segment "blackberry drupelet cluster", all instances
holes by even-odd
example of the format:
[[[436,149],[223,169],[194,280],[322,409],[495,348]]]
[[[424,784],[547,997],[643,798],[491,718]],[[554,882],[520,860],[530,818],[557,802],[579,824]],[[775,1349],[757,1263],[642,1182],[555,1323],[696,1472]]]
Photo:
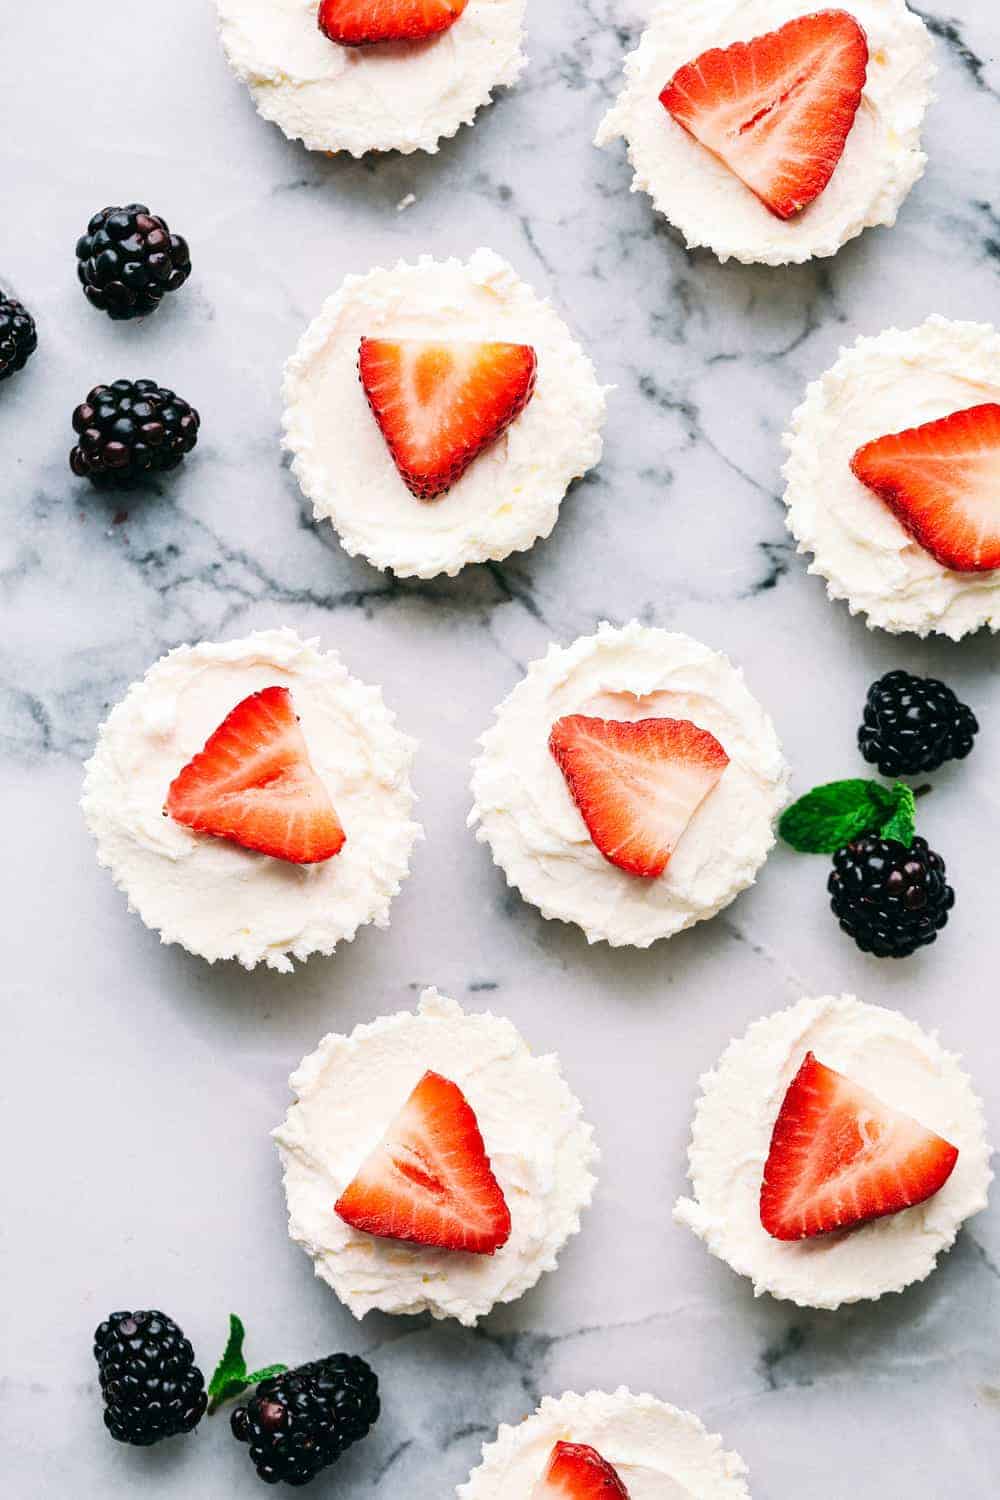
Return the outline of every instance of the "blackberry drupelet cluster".
[[[979,725],[971,709],[961,702],[950,688],[937,679],[916,677],[902,669],[884,675],[870,687],[858,736],[859,747],[865,759],[887,777],[912,776],[936,770],[947,760],[964,758],[971,751]]]
[[[198,1423],[207,1408],[203,1374],[195,1364],[192,1347],[177,1324],[160,1311],[115,1312],[96,1329],[94,1347],[105,1405],[104,1422],[113,1439],[138,1446],[147,1446],[174,1435],[190,1432]]]
[[[22,369],[37,346],[37,334],[34,319],[21,303],[0,293],[0,382]]]
[[[166,293],[178,290],[191,274],[191,259],[186,240],[170,231],[165,221],[137,202],[123,207],[107,207],[93,217],[76,247],[78,277],[90,303],[117,321],[153,313]]]
[[[197,411],[173,392],[149,380],[121,380],[94,388],[73,414],[72,423],[79,440],[69,456],[73,474],[89,479],[98,488],[130,488],[146,474],[174,469],[196,444],[200,420]]]
[[[880,957],[903,958],[913,953],[917,948],[934,942],[955,902],[953,888],[945,882],[945,861],[916,835],[908,848],[898,841],[866,835],[843,846],[833,856],[833,869],[827,882],[832,907],[843,931],[852,937],[862,951]]]
[[[262,1381],[251,1398],[231,1414],[232,1433],[241,1442],[247,1443],[260,1480],[270,1484],[284,1482],[296,1488],[304,1485],[339,1457],[345,1449],[365,1436],[378,1417],[380,1409],[377,1376],[362,1358],[339,1353]]]

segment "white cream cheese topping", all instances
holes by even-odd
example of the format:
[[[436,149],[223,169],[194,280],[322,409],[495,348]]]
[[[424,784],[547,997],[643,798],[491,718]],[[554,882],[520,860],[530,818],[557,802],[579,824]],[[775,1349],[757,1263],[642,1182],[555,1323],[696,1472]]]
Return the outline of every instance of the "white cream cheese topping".
[[[635,1395],[623,1387],[612,1393],[592,1391],[584,1395],[568,1393],[557,1399],[547,1396],[534,1414],[516,1426],[502,1425],[494,1442],[483,1446],[483,1462],[457,1490],[458,1500],[531,1500],[534,1485],[544,1472],[554,1445],[560,1441],[590,1445],[616,1469],[632,1500],[749,1500],[745,1464],[737,1454],[723,1450],[721,1438],[708,1432],[697,1417],[646,1394]]]
[[[869,226],[894,223],[900,206],[925,167],[926,158],[920,147],[920,131],[934,71],[930,33],[902,0],[844,0],[843,6],[867,33],[870,57],[862,100],[841,159],[827,187],[814,202],[788,222],[775,217],[728,168],[670,117],[657,97],[678,68],[708,50],[750,40],[823,7],[808,0],[662,0],[634,52],[625,61],[625,87],[599,127],[595,144],[602,146],[624,136],[634,174],[632,191],[645,191],[691,247],[708,247],[722,260],[784,264],[830,255]]]
[[[392,1314],[422,1312],[472,1325],[496,1303],[515,1300],[556,1264],[557,1253],[580,1226],[580,1212],[591,1202],[597,1153],[590,1130],[553,1054],[535,1058],[511,1022],[488,1013],[465,1013],[457,1003],[429,989],[422,994],[417,1012],[401,1012],[355,1028],[349,1036],[330,1034],[304,1060],[289,1081],[297,1100],[275,1134],[283,1164],[291,1237],[313,1258],[315,1271],[359,1319],[373,1307]],[[513,1219],[509,1241],[491,1257],[377,1238],[353,1228],[335,1215],[334,1204],[428,1068],[460,1086],[476,1116],[492,1166]]]
[[[859,338],[820,379],[810,384],[785,436],[787,522],[801,552],[814,554],[808,571],[826,578],[829,597],[847,600],[851,613],[865,613],[869,627],[895,632],[940,633],[957,640],[984,625],[1000,630],[1000,571],[962,573],[942,566],[909,534],[884,502],[851,473],[850,458],[862,444],[985,402],[1000,402],[1000,334],[990,325],[946,320],[936,315],[914,330],[888,330],[875,337]]]
[[[496,253],[479,248],[466,264],[454,258],[440,263],[429,257],[347,278],[306,331],[285,370],[285,445],[294,455],[293,470],[319,519],[331,519],[346,550],[401,576],[454,575],[467,563],[501,559],[551,532],[568,485],[600,460],[606,397],[592,365],[552,306],[534,293]],[[480,455],[446,494],[434,501],[419,501],[405,486],[368,404],[358,373],[359,343],[365,336],[382,338],[502,341],[530,344],[537,354],[537,378],[533,398],[498,441]]]
[[[693,1197],[678,1200],[674,1219],[692,1229],[715,1255],[753,1281],[755,1296],[766,1292],[799,1305],[827,1309],[897,1291],[930,1275],[939,1254],[950,1248],[963,1221],[986,1206],[991,1173],[982,1107],[955,1055],[945,1052],[936,1039],[902,1014],[843,995],[811,998],[754,1023],[743,1037],[730,1043],[715,1069],[702,1078],[688,1158]],[[796,1242],[783,1242],[769,1236],[759,1221],[759,1194],[773,1126],[785,1094],[807,1051],[850,1078],[893,1108],[904,1111],[948,1140],[960,1151],[955,1169],[943,1187],[924,1203],[850,1230]]]
[[[82,807],[97,844],[98,859],[128,897],[129,905],[167,943],[177,943],[211,961],[235,957],[248,969],[260,962],[285,973],[312,952],[330,953],[367,921],[386,927],[391,900],[408,872],[410,851],[421,830],[410,818],[414,797],[408,776],[417,743],[397,729],[380,691],[351,677],[337,655],[285,628],[262,631],[240,640],[178,647],[154,664],[107,717],[85,774]],[[341,852],[327,862],[300,866],[243,848],[227,840],[195,833],[162,811],[171,781],[243,698],[272,684],[289,688],[315,770],[324,782],[348,838]]]
[[[230,65],[250,90],[260,114],[311,149],[329,152],[346,151],[358,158],[369,151],[436,152],[441,138],[453,136],[463,123],[470,123],[498,86],[514,84],[526,62],[522,49],[525,0],[471,0],[460,18],[446,31],[425,41],[380,43],[358,47],[342,46],[329,40],[318,28],[319,0],[217,0],[221,41]]]
[[[787,796],[787,771],[772,722],[744,685],[742,673],[724,657],[690,637],[632,623],[618,630],[603,622],[594,636],[581,637],[567,649],[553,645],[498,708],[496,722],[481,738],[482,753],[474,767],[471,822],[512,885],[547,917],[577,922],[590,940],[643,947],[715,914],[753,881],[774,842],[773,823]],[[547,744],[552,725],[560,716],[578,713],[625,721],[658,716],[689,720],[715,735],[731,759],[721,779],[694,814],[662,877],[644,880],[610,864],[596,848]]]

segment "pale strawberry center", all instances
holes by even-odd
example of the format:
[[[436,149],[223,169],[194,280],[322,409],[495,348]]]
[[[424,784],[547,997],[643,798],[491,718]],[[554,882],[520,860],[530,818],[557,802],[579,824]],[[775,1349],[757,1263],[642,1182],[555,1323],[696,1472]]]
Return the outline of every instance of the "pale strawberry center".
[[[423,349],[416,358],[413,379],[415,400],[422,406],[429,406],[435,401],[454,369],[455,360],[451,351],[447,346],[439,345]]]
[[[444,1200],[448,1195],[448,1189],[440,1175],[421,1153],[409,1142],[393,1151],[392,1156],[393,1166],[406,1181],[440,1201]]]

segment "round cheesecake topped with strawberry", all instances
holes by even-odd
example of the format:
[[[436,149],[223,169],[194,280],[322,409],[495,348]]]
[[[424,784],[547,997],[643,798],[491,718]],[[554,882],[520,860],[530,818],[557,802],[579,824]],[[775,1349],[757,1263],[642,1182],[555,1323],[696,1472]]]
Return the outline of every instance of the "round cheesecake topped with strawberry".
[[[726,658],[686,636],[633,624],[618,630],[604,623],[597,632],[538,660],[497,711],[497,722],[481,737],[482,752],[474,767],[472,823],[513,885],[546,916],[576,922],[591,940],[643,947],[715,914],[753,881],[774,841],[773,824],[786,798],[787,772],[773,726]]]
[[[985,1207],[992,1174],[981,1105],[957,1059],[904,1015],[845,996],[810,999],[753,1024],[743,1038],[732,1042],[713,1071],[703,1076],[688,1158],[693,1197],[679,1199],[674,1218],[694,1231],[716,1255],[753,1280],[754,1290],[810,1307],[831,1308],[900,1290],[928,1276],[967,1218]]]
[[[671,0],[660,5],[626,66],[625,89],[600,126],[597,145],[624,136],[635,175],[632,188],[645,190],[692,247],[707,246],[723,259],[781,264],[829,255],[869,225],[894,223],[900,205],[925,166],[919,138],[932,72],[930,34],[902,0],[855,0],[840,8],[814,8],[797,0]]]
[[[431,988],[423,993],[417,1011],[386,1016],[345,1035],[329,1035],[290,1078],[296,1101],[275,1134],[282,1160],[291,1236],[313,1259],[316,1271],[358,1318],[373,1308],[392,1313],[429,1312],[472,1325],[496,1303],[514,1300],[554,1266],[565,1241],[580,1228],[580,1215],[591,1199],[597,1154],[590,1130],[552,1055],[535,1058],[510,1022],[490,1014],[469,1014]]]
[[[495,1441],[483,1446],[482,1461],[457,1492],[458,1500],[749,1500],[745,1465],[738,1454],[724,1450],[721,1438],[708,1432],[697,1417],[646,1394],[636,1395],[623,1387],[613,1392],[566,1393],[559,1398],[546,1397],[534,1413],[516,1426],[501,1425]]]
[[[441,139],[453,136],[463,124],[471,124],[479,108],[489,103],[494,89],[514,84],[527,61],[522,50],[525,0],[216,0],[223,49],[236,75],[247,84],[260,114],[309,148],[330,153],[344,151],[359,157],[370,151],[437,152]]]
[[[847,600],[852,613],[863,612],[869,625],[895,632],[940,633],[957,639],[982,627],[1000,628],[1000,335],[990,325],[950,321],[934,315],[918,328],[859,339],[806,393],[785,436],[788,524],[802,551],[814,554],[809,570],[825,577],[831,598]]]
[[[284,972],[313,952],[329,953],[369,920],[386,926],[390,902],[408,872],[410,850],[421,829],[410,817],[414,799],[408,776],[416,743],[396,729],[379,691],[350,678],[339,657],[285,629],[259,632],[242,640],[179,647],[154,665],[109,715],[86,771],[82,806],[98,847],[98,856],[148,927],[209,960],[236,958],[249,969],[260,962]]]
[[[285,445],[293,453],[293,469],[318,518],[331,519],[347,551],[402,576],[454,575],[468,563],[501,559],[550,533],[568,485],[601,458],[605,397],[590,361],[550,304],[542,300],[495,253],[481,248],[467,261],[422,259],[347,278],[303,336],[285,371]]]

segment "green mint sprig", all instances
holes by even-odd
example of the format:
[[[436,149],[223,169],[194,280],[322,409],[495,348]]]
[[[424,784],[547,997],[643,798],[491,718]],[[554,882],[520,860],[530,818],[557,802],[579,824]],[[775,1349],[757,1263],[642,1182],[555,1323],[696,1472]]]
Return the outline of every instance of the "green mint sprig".
[[[913,789],[898,780],[891,788],[864,779],[848,779],[819,786],[800,798],[783,813],[778,826],[781,837],[799,852],[832,853],[852,840],[868,834],[895,840],[909,848],[915,833],[915,803]]]
[[[224,1402],[236,1397],[249,1387],[263,1380],[285,1372],[288,1367],[284,1364],[274,1364],[248,1373],[243,1353],[245,1330],[242,1321],[231,1313],[229,1337],[224,1351],[215,1369],[208,1387],[208,1413],[213,1413]]]

